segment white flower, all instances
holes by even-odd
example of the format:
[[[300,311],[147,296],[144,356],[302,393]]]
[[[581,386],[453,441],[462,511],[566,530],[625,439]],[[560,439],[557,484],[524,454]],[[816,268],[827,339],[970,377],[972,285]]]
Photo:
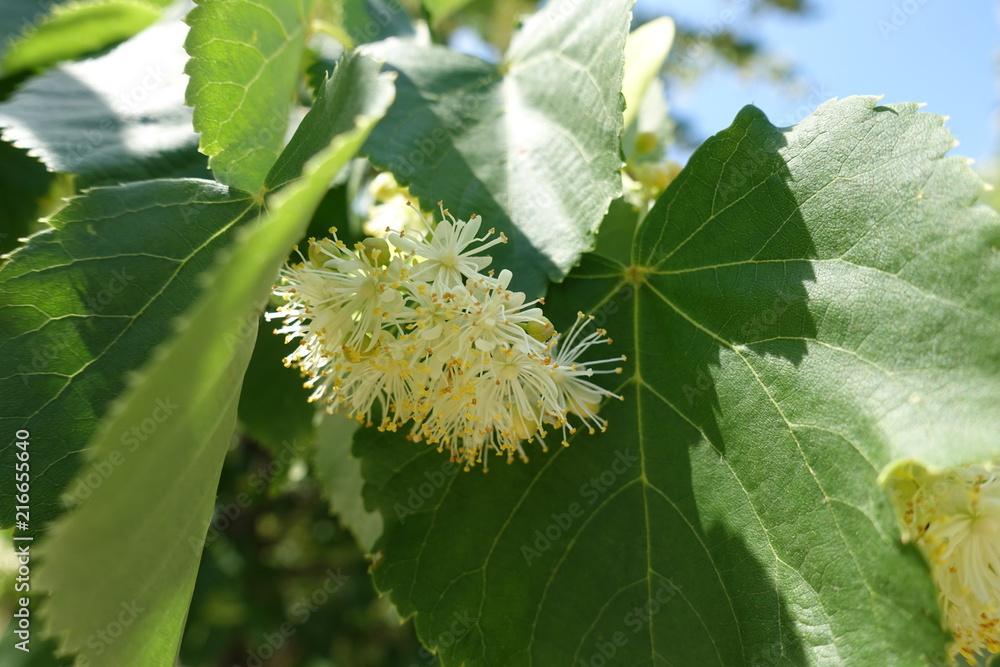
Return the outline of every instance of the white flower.
[[[457,221],[448,211],[442,208],[443,219],[428,236],[421,237],[408,235],[404,232],[390,234],[389,239],[396,248],[413,252],[420,259],[412,274],[413,278],[426,281],[440,287],[461,285],[463,278],[480,278],[480,272],[491,263],[492,258],[478,254],[499,243],[507,243],[506,236],[502,233],[495,239],[486,241],[496,231],[491,229],[481,237],[476,237],[481,225],[481,218],[472,215],[468,222]],[[483,244],[473,248],[475,242]]]
[[[554,353],[550,362],[553,378],[559,392],[562,416],[555,414],[549,417],[563,428],[563,444],[568,445],[566,432],[575,433],[575,428],[569,426],[565,418],[565,413],[573,413],[581,418],[592,435],[597,428],[603,432],[607,426],[607,421],[597,415],[601,403],[606,396],[624,400],[621,396],[608,391],[587,379],[599,374],[620,374],[622,370],[619,366],[612,369],[594,369],[599,365],[624,361],[624,356],[580,363],[577,359],[593,345],[613,343],[604,329],[598,329],[586,335],[582,335],[585,326],[595,318],[579,312],[577,319],[567,332],[556,336]]]
[[[312,392],[310,401],[321,401],[329,412],[342,411],[366,425],[393,431],[412,421],[408,438],[449,450],[452,458],[469,468],[481,462],[486,470],[491,450],[511,462],[516,457],[527,460],[523,442],[534,440],[544,449],[547,424],[562,426],[564,444],[568,444],[568,413],[580,415],[591,433],[607,424],[597,413],[604,398],[619,397],[588,380],[595,374],[620,370],[595,370],[592,366],[624,360],[624,356],[590,363],[578,360],[592,345],[610,343],[603,329],[584,335],[583,328],[589,320],[581,315],[564,337],[557,334],[541,309],[542,300],[528,301],[523,293],[510,291],[511,272],[503,269],[498,276],[480,274],[493,259],[480,253],[506,238],[488,239],[492,232],[477,238],[481,220],[459,221],[443,210],[444,219],[428,238],[392,233],[387,240],[370,238],[350,249],[338,239],[311,240],[307,259],[284,267],[274,293],[285,301],[269,318],[282,317],[281,333],[299,345],[284,361],[299,368]]]
[[[298,334],[305,319],[311,319],[309,330],[321,339],[355,348],[372,346],[372,332],[381,330],[403,306],[403,299],[396,289],[403,274],[402,258],[396,257],[383,265],[377,253],[367,252],[360,243],[357,252],[349,253],[339,240],[325,244],[309,239],[311,261],[284,267],[281,274],[284,284],[274,290],[274,294],[287,300],[287,304],[279,308],[278,313],[286,317],[286,326],[277,332],[289,335]]]
[[[970,664],[976,664],[976,653],[1000,653],[1000,482],[992,465],[971,465],[933,473],[915,462],[906,462],[891,470],[888,482],[902,527],[903,540],[915,542],[928,559],[939,594],[944,623],[955,637],[951,654],[964,656]]]
[[[512,292],[507,289],[513,274],[505,268],[497,279],[487,276],[477,276],[468,280],[465,290],[456,287],[456,292],[463,293],[469,304],[462,316],[457,318],[458,336],[469,340],[477,350],[488,352],[498,347],[504,349],[514,347],[525,352],[542,352],[545,348],[545,344],[531,337],[526,330],[527,325],[532,323],[543,324],[542,309],[533,306],[540,300],[525,303],[525,293]]]

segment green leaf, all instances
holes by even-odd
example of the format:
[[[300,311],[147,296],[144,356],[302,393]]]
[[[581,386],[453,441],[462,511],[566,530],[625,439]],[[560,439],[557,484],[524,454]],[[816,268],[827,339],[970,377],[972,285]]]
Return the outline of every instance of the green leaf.
[[[364,96],[381,103],[354,117],[356,126],[337,137],[308,163],[302,178],[268,201],[268,214],[243,237],[212,278],[212,288],[205,293],[179,334],[161,349],[106,420],[92,446],[91,460],[79,480],[81,484],[110,467],[102,483],[82,505],[52,526],[43,548],[44,562],[37,575],[40,586],[52,594],[44,610],[47,633],[62,636],[64,651],[76,651],[92,665],[167,667],[173,666],[215,499],[220,470],[233,432],[240,387],[253,347],[255,323],[280,266],[294,242],[300,238],[332,178],[355,154],[391,99],[391,85],[384,76],[379,79],[353,78],[351,90],[379,89],[381,94]],[[124,604],[131,622],[114,642],[106,645],[91,638],[121,615]],[[123,438],[148,420],[155,423],[143,442],[134,448]],[[373,68],[349,67],[343,75],[371,72]]]
[[[23,31],[36,22],[42,20],[46,15],[49,7],[58,4],[59,0],[4,0],[0,5],[0,57],[5,52],[10,42],[18,37]]]
[[[95,189],[72,201],[51,219],[52,229],[36,235],[0,269],[0,395],[5,406],[0,428],[28,430],[41,440],[32,453],[32,522],[36,528],[62,511],[59,497],[80,464],[79,446],[88,441],[109,404],[125,387],[126,374],[148,361],[151,351],[171,334],[174,321],[203,289],[197,277],[212,264],[220,249],[231,243],[234,230],[257,216],[258,207],[246,193],[232,192],[214,182],[194,180],[164,180]],[[0,455],[5,464],[14,465],[13,437],[6,437]],[[13,498],[13,479],[0,480],[0,497]],[[3,524],[10,525],[14,517],[13,503],[4,503]],[[81,496],[87,492],[86,484],[77,490]],[[144,433],[122,437],[145,438]]]
[[[607,214],[601,224],[594,252],[603,257],[625,264],[629,262],[634,234],[639,223],[640,213],[636,208],[622,198],[612,200]]]
[[[343,28],[355,44],[365,44],[379,41],[392,37],[411,37],[415,35],[412,17],[398,0],[343,0]]]
[[[471,2],[471,0],[423,0],[422,4],[430,16],[432,23],[437,23],[450,16],[460,10]]]
[[[376,540],[382,535],[383,521],[379,512],[365,510],[363,496],[363,479],[361,461],[351,455],[352,437],[359,427],[359,423],[342,415],[324,415],[317,430],[317,443],[314,459],[314,468],[325,495],[329,499],[331,513],[337,516],[341,523],[351,531],[361,548],[367,553],[373,553]]]
[[[622,94],[623,48],[629,23],[631,0],[617,0],[594,4],[567,0],[554,0],[525,23],[499,67],[446,49],[393,40],[369,48],[400,73],[397,101],[365,146],[373,162],[392,171],[426,206],[442,200],[452,213],[463,219],[474,213],[509,236],[510,242],[497,250],[493,267],[513,270],[517,289],[543,293],[548,279],[559,280],[579,261],[580,254],[593,248],[594,234],[611,200],[620,193],[620,133],[622,129]]]
[[[195,175],[205,159],[197,153],[197,137],[191,129],[191,110],[183,106],[185,52],[182,47],[186,27],[177,19],[160,22],[101,57],[80,62],[67,63],[29,80],[9,101],[0,104],[0,125],[3,137],[42,161],[50,170],[80,175],[76,184],[81,187],[170,176]]]
[[[256,328],[257,334],[252,357],[243,383],[238,412],[240,420],[252,437],[266,446],[273,452],[281,451],[283,444],[312,440],[314,431],[313,423],[316,411],[308,399],[311,392],[303,387],[303,381],[298,371],[284,366],[281,360],[291,351],[282,338],[273,334],[280,324],[276,321],[268,322],[262,320],[258,323],[246,321],[244,333],[248,333],[251,327]]]
[[[313,0],[201,0],[185,19],[191,28],[184,46],[191,58],[185,70],[190,77],[185,100],[194,108],[194,128],[201,133],[200,150],[210,158],[209,165],[220,182],[251,192],[257,192],[282,149],[295,94]]]
[[[639,228],[630,267],[593,257],[550,292],[546,305],[557,328],[566,326],[577,309],[591,312],[616,340],[611,352],[629,356],[616,390],[625,397],[602,407],[611,424],[604,435],[574,437],[569,448],[534,449],[530,464],[496,467],[487,475],[460,472],[433,448],[367,430],[355,446],[364,461],[367,499],[386,519],[375,581],[405,616],[414,615],[418,635],[450,665],[564,664],[787,665],[852,665],[944,663],[944,645],[933,588],[919,554],[901,546],[891,506],[876,482],[879,471],[902,455],[940,464],[993,458],[999,453],[1000,411],[1000,216],[974,203],[983,185],[960,157],[942,157],[954,144],[940,117],[919,113],[915,104],[879,106],[873,97],[828,103],[794,129],[775,128],[752,106],[697,151]]]
[[[5,76],[28,70],[40,68],[88,54],[133,36],[153,23],[161,14],[161,8],[142,0],[81,0],[55,6],[50,14],[12,41],[0,64]]]
[[[20,239],[28,235],[41,216],[42,202],[52,183],[53,177],[42,164],[8,143],[0,141],[0,201],[4,202],[3,209],[0,213],[0,253],[6,253],[17,247]]]
[[[265,179],[265,185],[270,190],[275,190],[297,177],[301,172],[307,160],[336,136],[353,128],[355,116],[361,115],[373,108],[379,108],[390,103],[391,89],[381,86],[374,86],[358,89],[356,81],[374,79],[382,66],[369,57],[355,57],[339,62],[336,71],[341,71],[341,75],[330,78],[319,88],[318,97],[309,113],[303,119],[297,130]],[[386,74],[388,80],[395,80],[395,74]]]

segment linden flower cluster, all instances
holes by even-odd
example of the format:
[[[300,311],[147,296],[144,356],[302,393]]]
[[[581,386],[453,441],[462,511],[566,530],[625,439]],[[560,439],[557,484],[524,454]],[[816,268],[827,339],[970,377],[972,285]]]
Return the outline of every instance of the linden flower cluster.
[[[992,465],[972,465],[949,470],[938,474],[928,472],[916,464],[910,464],[895,472],[892,484],[897,490],[897,509],[900,510],[904,542],[914,541],[926,556],[939,592],[939,600],[945,624],[955,638],[951,651],[953,656],[962,655],[972,665],[976,664],[976,654],[985,650],[990,653],[1000,653],[1000,482]]]
[[[511,271],[482,273],[493,259],[483,253],[507,238],[491,229],[479,237],[481,219],[457,220],[442,208],[443,220],[428,234],[389,233],[386,239],[368,238],[351,249],[337,238],[309,241],[308,257],[284,267],[273,293],[286,301],[270,318],[284,318],[279,332],[300,345],[284,361],[299,368],[307,379],[305,386],[313,389],[310,401],[324,401],[326,412],[342,412],[368,426],[376,421],[380,430],[395,431],[412,419],[408,438],[445,448],[468,468],[481,461],[486,470],[490,450],[505,455],[509,464],[516,454],[527,461],[522,442],[535,439],[545,450],[546,427],[561,427],[563,445],[578,428],[570,423],[572,413],[590,432],[606,429],[606,421],[597,414],[604,397],[622,398],[590,381],[595,374],[621,372],[621,368],[596,368],[625,357],[582,362],[577,359],[591,346],[610,343],[605,330],[585,331],[590,319],[581,314],[567,332],[557,334],[539,306],[543,300],[528,301],[523,293],[510,291]]]

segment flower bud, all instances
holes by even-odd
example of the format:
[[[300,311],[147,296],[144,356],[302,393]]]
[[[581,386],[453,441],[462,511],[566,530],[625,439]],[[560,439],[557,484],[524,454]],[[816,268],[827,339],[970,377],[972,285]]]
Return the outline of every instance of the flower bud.
[[[338,254],[338,249],[334,242],[330,239],[323,239],[318,241],[310,241],[308,252],[309,262],[316,268],[324,268],[326,262]]]
[[[380,238],[368,237],[362,242],[364,247],[362,253],[376,265],[384,266],[388,266],[391,259],[391,255],[388,243],[385,239]]]
[[[547,318],[542,317],[540,322],[531,321],[523,323],[519,325],[531,338],[543,343],[551,339],[556,332],[551,322]]]
[[[658,149],[660,145],[659,140],[655,134],[651,132],[642,132],[637,135],[635,142],[635,148],[637,153],[642,154],[648,154],[652,153]]]

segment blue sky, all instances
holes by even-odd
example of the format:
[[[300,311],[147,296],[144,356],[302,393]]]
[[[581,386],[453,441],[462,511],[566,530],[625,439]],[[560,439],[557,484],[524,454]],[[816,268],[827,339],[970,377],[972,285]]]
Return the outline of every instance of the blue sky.
[[[774,11],[752,15],[747,0],[706,0],[696,3],[679,0],[638,0],[637,14],[662,13],[676,18],[692,28],[710,30],[724,19],[740,34],[758,37],[769,50],[791,63],[806,85],[793,94],[763,81],[746,81],[733,72],[717,71],[695,85],[671,90],[670,101],[675,111],[690,119],[698,137],[704,138],[726,127],[743,104],[752,103],[761,108],[776,125],[792,125],[827,98],[861,94],[885,95],[885,102],[915,101],[928,104],[923,110],[949,116],[948,126],[961,144],[954,152],[974,158],[980,164],[1000,150],[995,113],[1000,100],[996,62],[1000,54],[1000,9],[989,0],[812,0],[813,14],[792,19]]]

